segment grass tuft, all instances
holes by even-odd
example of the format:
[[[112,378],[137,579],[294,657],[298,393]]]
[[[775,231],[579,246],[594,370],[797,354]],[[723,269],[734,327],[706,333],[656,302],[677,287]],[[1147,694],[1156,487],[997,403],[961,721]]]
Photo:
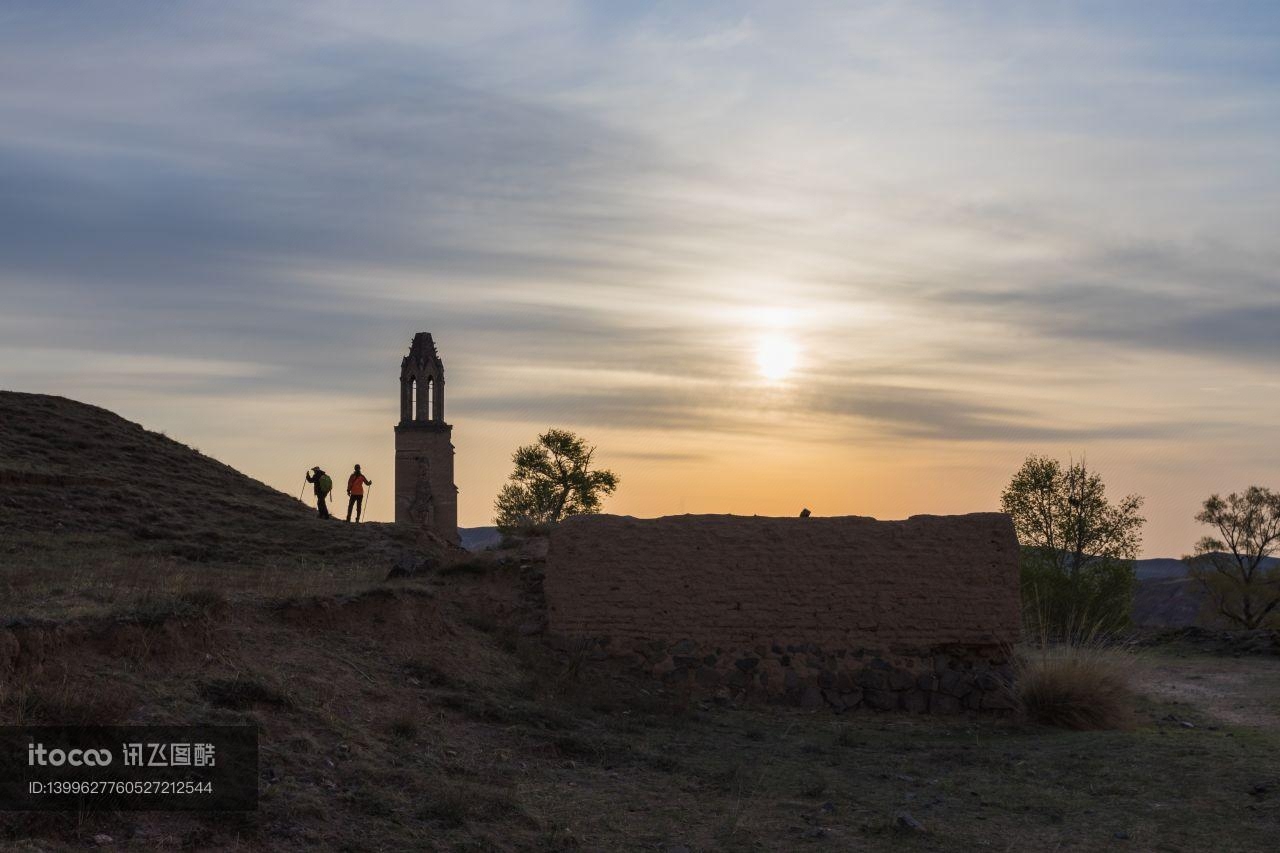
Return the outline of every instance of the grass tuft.
[[[1136,671],[1136,661],[1132,653],[1097,643],[1043,645],[1022,657],[1016,681],[1016,696],[1023,715],[1030,721],[1073,730],[1098,730],[1126,728],[1133,722],[1135,698],[1133,687]]]
[[[395,739],[403,741],[414,741],[418,737],[419,731],[419,727],[417,721],[413,718],[407,715],[402,715],[391,721],[389,728],[391,734]]]

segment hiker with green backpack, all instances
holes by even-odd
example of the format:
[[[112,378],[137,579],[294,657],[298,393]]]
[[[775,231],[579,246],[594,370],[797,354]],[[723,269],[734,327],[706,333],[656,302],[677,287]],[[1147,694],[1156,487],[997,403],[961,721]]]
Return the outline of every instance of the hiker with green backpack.
[[[332,480],[319,466],[315,466],[306,476],[306,483],[314,483],[314,491],[317,501],[317,506],[319,517],[326,519],[330,518],[330,514],[327,508],[327,501],[332,488]]]

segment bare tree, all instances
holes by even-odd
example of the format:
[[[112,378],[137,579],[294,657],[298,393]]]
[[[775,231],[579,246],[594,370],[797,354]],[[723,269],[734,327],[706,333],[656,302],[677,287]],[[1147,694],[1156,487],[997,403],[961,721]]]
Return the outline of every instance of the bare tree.
[[[1196,544],[1194,554],[1183,559],[1188,563],[1191,576],[1201,583],[1218,614],[1247,629],[1259,628],[1280,606],[1280,566],[1268,564],[1268,560],[1280,546],[1280,494],[1254,485],[1241,494],[1232,493],[1224,499],[1215,494],[1206,500],[1195,520],[1217,528],[1218,536],[1206,536]]]

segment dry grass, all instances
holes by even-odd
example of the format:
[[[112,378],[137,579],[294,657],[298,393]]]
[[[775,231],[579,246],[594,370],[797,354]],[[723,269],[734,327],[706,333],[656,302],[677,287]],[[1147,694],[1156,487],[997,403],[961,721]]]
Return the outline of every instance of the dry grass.
[[[312,557],[278,558],[254,565],[196,564],[171,556],[128,553],[119,543],[106,536],[61,537],[50,534],[25,533],[22,550],[0,547],[0,622],[10,618],[31,617],[62,619],[125,611],[147,601],[176,600],[217,590],[233,605],[272,599],[351,594],[380,584],[387,574],[389,562],[380,552],[365,559],[324,560]]]
[[[224,589],[235,602],[260,594],[333,594],[380,581],[402,551],[413,550],[439,557],[443,547],[388,524],[354,524],[319,520],[311,507],[186,446],[98,408],[57,397],[0,391],[0,592],[0,617],[33,616],[68,618],[117,606],[146,594],[173,596],[208,588]]]
[[[7,725],[108,725],[121,724],[133,710],[139,701],[138,696],[129,687],[109,682],[87,685],[64,681],[35,685],[9,679],[0,680],[0,719]]]
[[[1015,690],[1021,712],[1028,720],[1067,729],[1083,731],[1125,728],[1133,724],[1136,698],[1134,688],[1137,678],[1138,661],[1134,653],[1097,642],[1072,644],[1044,644],[1021,655]]]

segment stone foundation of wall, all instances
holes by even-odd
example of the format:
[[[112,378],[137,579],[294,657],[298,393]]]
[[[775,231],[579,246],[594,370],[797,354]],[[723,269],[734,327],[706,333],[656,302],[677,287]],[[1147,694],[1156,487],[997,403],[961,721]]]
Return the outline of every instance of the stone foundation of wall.
[[[994,647],[921,650],[882,654],[869,650],[825,650],[813,644],[771,644],[768,648],[734,649],[703,647],[690,639],[677,642],[649,641],[628,649],[612,648],[608,638],[570,640],[556,637],[553,641],[570,656],[587,661],[613,661],[649,674],[671,689],[722,700],[779,702],[811,709],[897,711],[938,714],[977,712],[1007,713],[1015,707],[1013,695],[1014,671],[1008,648]]]

